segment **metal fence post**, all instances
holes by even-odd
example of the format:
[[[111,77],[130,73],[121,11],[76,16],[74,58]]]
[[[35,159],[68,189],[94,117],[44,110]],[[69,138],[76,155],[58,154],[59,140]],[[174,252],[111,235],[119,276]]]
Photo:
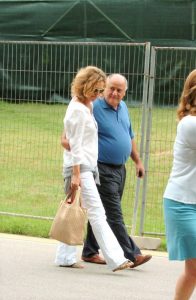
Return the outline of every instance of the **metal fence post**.
[[[154,47],[151,48],[150,69],[149,92],[148,95],[148,102],[147,109],[148,113],[146,129],[146,138],[145,155],[144,159],[145,175],[143,183],[142,198],[141,214],[140,219],[140,225],[139,234],[141,235],[143,234],[144,222],[144,217],[146,201],[147,184],[148,174],[148,167],[149,155],[150,139],[152,119],[152,114],[153,96],[154,92],[155,74],[155,68],[156,52]]]
[[[140,157],[142,160],[144,156],[144,152],[145,132],[146,123],[147,103],[148,91],[149,79],[149,75],[150,55],[150,51],[151,45],[148,41],[148,43],[146,43],[145,54],[144,74],[143,87],[142,106],[142,110],[141,127],[141,132],[140,151]],[[133,211],[132,224],[131,235],[135,235],[136,231],[137,219],[138,208],[139,202],[139,195],[140,191],[141,181],[139,178],[137,180],[135,194],[134,206]]]

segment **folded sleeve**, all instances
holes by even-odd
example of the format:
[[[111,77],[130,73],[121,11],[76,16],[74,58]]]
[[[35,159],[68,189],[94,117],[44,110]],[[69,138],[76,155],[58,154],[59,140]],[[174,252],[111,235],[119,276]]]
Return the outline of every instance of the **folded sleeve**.
[[[83,146],[82,148],[83,142],[85,123],[85,115],[83,111],[79,110],[74,110],[69,116],[69,118],[64,121],[64,124],[66,135],[69,141],[72,157],[73,166],[74,165],[78,165],[82,164],[84,156],[83,153]]]

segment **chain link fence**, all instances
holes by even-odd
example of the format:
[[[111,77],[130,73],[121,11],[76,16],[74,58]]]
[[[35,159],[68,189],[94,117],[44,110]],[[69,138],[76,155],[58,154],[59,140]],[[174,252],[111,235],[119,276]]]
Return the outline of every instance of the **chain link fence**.
[[[196,68],[196,48],[152,47],[151,50],[149,87],[147,113],[147,118],[144,161],[146,172],[143,184],[142,197],[142,205],[140,217],[139,231],[141,235],[163,235],[165,231],[164,226],[162,202],[163,195],[172,166],[173,156],[173,146],[176,133],[177,122],[176,109],[180,95],[182,91],[185,79],[190,72]]]
[[[57,205],[64,195],[61,171],[63,150],[60,144],[60,138],[63,127],[63,119],[70,96],[70,84],[78,69],[87,65],[95,65],[103,69],[107,74],[120,73],[128,79],[128,89],[125,100],[129,108],[137,143],[147,174],[143,180],[136,179],[134,165],[130,159],[127,163],[127,179],[122,204],[125,221],[132,234],[164,236],[164,227],[162,203],[162,197],[172,165],[172,152],[176,129],[176,108],[184,81],[189,72],[196,67],[196,48],[188,48],[150,47],[150,43],[107,43],[43,42],[18,42],[0,41],[0,48],[0,183],[1,187],[0,202],[0,215],[44,219],[52,219],[55,213]]]
[[[131,117],[138,144],[142,157],[144,145],[145,112],[147,97],[148,75],[150,52],[150,44],[110,43],[79,43],[26,42],[18,42],[0,41],[0,110],[1,114],[0,123],[0,183],[1,187],[0,202],[0,215],[45,219],[52,219],[55,213],[57,205],[63,196],[63,182],[61,173],[62,167],[62,157],[63,151],[59,141],[63,128],[63,119],[66,109],[66,105],[70,99],[70,84],[78,69],[87,65],[95,65],[103,69],[107,74],[120,73],[128,79],[128,89],[125,100],[130,108]],[[129,162],[127,166],[128,172],[127,182],[123,200],[123,209],[127,225],[131,226],[132,217],[134,209],[134,199],[139,200],[139,191],[140,185],[136,179],[134,166]]]

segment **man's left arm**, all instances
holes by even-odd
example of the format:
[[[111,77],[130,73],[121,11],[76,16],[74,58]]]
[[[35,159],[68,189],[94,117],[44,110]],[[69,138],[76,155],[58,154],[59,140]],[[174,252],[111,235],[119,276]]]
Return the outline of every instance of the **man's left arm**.
[[[130,154],[132,160],[134,161],[136,169],[136,176],[140,178],[143,178],[145,174],[145,170],[141,160],[139,156],[139,154],[137,150],[137,148],[136,143],[134,139],[135,138],[131,139],[132,146],[132,150],[131,155]]]

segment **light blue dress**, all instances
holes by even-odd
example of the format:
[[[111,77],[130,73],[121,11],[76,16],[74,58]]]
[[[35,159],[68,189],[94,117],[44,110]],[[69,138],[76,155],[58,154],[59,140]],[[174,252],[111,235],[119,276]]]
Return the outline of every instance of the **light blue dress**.
[[[164,211],[166,230],[167,242],[167,246],[170,260],[185,260],[193,258],[196,258],[196,116],[189,115],[181,119],[177,128],[177,133],[174,146],[174,155],[173,166],[164,195]]]
[[[188,260],[186,259],[196,258],[196,204],[187,204],[175,201],[170,199],[164,198],[164,215],[166,228],[167,244],[167,248],[170,260]]]

